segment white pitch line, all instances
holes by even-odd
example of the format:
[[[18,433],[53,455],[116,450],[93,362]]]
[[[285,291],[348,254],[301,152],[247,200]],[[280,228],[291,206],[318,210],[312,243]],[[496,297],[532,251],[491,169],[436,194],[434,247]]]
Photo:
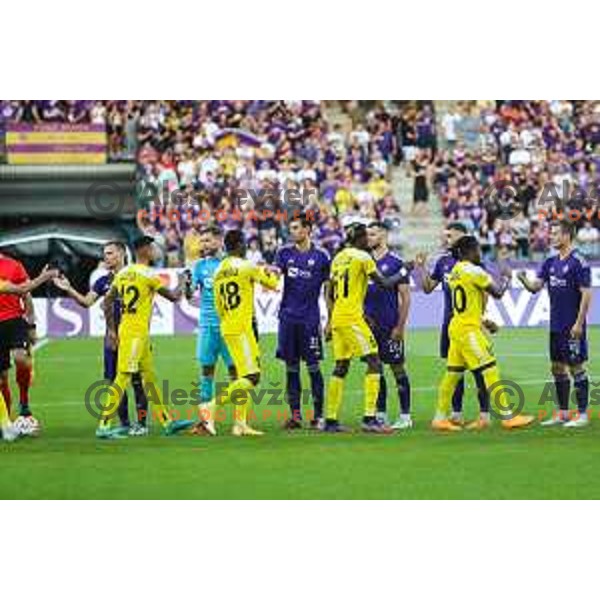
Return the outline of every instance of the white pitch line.
[[[42,338],[37,342],[33,348],[34,353],[49,344],[50,341],[49,338]]]

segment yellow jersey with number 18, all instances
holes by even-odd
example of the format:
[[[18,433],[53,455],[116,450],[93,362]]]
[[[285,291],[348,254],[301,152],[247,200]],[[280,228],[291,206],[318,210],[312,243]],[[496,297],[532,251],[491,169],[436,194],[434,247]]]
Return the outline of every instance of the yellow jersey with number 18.
[[[372,257],[365,251],[350,247],[341,251],[334,259],[331,266],[332,291],[334,300],[333,310],[331,320],[332,327],[350,325],[364,319],[364,302],[368,287],[369,277],[376,269],[376,265]]]
[[[214,285],[215,307],[220,319],[221,333],[225,335],[238,334],[252,329],[252,321],[254,314],[254,284],[259,283],[270,289],[276,289],[278,284],[277,276],[245,259],[237,257],[227,257],[221,262],[214,275]]]
[[[164,285],[161,279],[147,265],[132,264],[121,270],[115,277],[112,284],[112,288],[116,289],[121,303],[121,319],[119,330],[119,337],[144,337],[150,335],[150,326],[152,315],[155,292]]]
[[[482,267],[466,261],[458,262],[448,276],[447,281],[452,299],[452,319],[450,325],[450,332],[456,332],[462,329],[481,329],[482,318],[486,308],[487,294],[486,290],[492,282],[492,278]]]

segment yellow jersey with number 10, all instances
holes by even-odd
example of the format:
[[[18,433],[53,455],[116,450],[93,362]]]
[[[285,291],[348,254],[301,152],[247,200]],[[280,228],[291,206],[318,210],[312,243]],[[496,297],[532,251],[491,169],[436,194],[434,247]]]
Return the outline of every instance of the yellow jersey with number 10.
[[[331,267],[332,290],[334,303],[331,320],[332,327],[350,325],[364,319],[364,302],[368,287],[369,277],[376,269],[376,265],[372,257],[365,251],[350,247],[343,250],[334,258]]]
[[[150,335],[150,327],[153,309],[153,302],[156,291],[164,286],[162,280],[147,265],[134,264],[125,267],[115,277],[111,287],[116,289],[121,303],[121,319],[119,330],[119,337],[144,337]]]
[[[482,318],[486,308],[487,294],[486,290],[492,282],[492,278],[482,267],[466,261],[458,262],[448,276],[447,280],[452,300],[452,319],[450,325],[450,330],[481,328]]]
[[[252,329],[252,321],[254,313],[254,284],[259,283],[270,289],[276,289],[278,284],[277,276],[245,259],[237,257],[227,257],[221,262],[214,275],[214,285],[215,307],[220,319],[221,332],[225,335],[241,333]]]

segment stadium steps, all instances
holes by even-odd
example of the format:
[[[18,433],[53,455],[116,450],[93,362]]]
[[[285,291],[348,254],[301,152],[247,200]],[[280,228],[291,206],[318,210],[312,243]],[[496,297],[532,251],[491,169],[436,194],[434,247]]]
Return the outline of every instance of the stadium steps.
[[[339,101],[329,101],[324,104],[323,109],[323,114],[326,120],[332,125],[341,125],[342,129],[345,133],[349,133],[353,130],[351,117],[341,108]]]
[[[439,203],[434,197],[430,200],[430,216],[413,216],[412,211],[414,182],[412,178],[406,174],[406,169],[403,165],[392,168],[391,182],[394,195],[399,203],[401,211],[401,230],[400,241],[403,255],[412,259],[416,253],[420,251],[430,252],[439,246],[440,235],[443,227],[443,220]],[[343,131],[348,132],[352,131],[352,121],[348,114],[343,110],[337,101],[326,103],[323,109],[323,113],[327,121],[331,124],[340,124]]]
[[[408,258],[413,258],[417,252],[424,251],[429,253],[439,246],[440,235],[443,228],[443,219],[440,205],[436,198],[430,198],[430,214],[425,216],[412,215],[413,201],[414,181],[406,172],[404,166],[394,167],[392,174],[392,185],[394,196],[399,202],[402,215],[401,223],[402,233],[402,255]]]

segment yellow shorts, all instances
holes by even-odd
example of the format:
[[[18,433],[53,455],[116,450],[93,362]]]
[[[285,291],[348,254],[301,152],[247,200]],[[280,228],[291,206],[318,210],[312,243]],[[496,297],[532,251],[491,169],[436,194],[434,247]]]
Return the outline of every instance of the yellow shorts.
[[[332,327],[332,338],[334,361],[347,360],[358,357],[362,357],[378,353],[378,347],[374,336],[368,325],[363,319],[353,324]]]
[[[238,377],[243,377],[260,372],[259,359],[260,353],[258,344],[254,332],[252,330],[241,333],[235,334],[223,334],[223,338],[235,367]]]
[[[118,355],[118,365],[117,370],[121,373],[131,373],[150,372],[153,368],[153,363],[151,341],[149,336],[143,336],[137,337],[128,335],[119,338]]]
[[[447,365],[449,369],[474,370],[478,369],[495,361],[491,342],[488,338],[481,330],[473,329],[467,329],[449,333],[450,344],[447,361]]]

